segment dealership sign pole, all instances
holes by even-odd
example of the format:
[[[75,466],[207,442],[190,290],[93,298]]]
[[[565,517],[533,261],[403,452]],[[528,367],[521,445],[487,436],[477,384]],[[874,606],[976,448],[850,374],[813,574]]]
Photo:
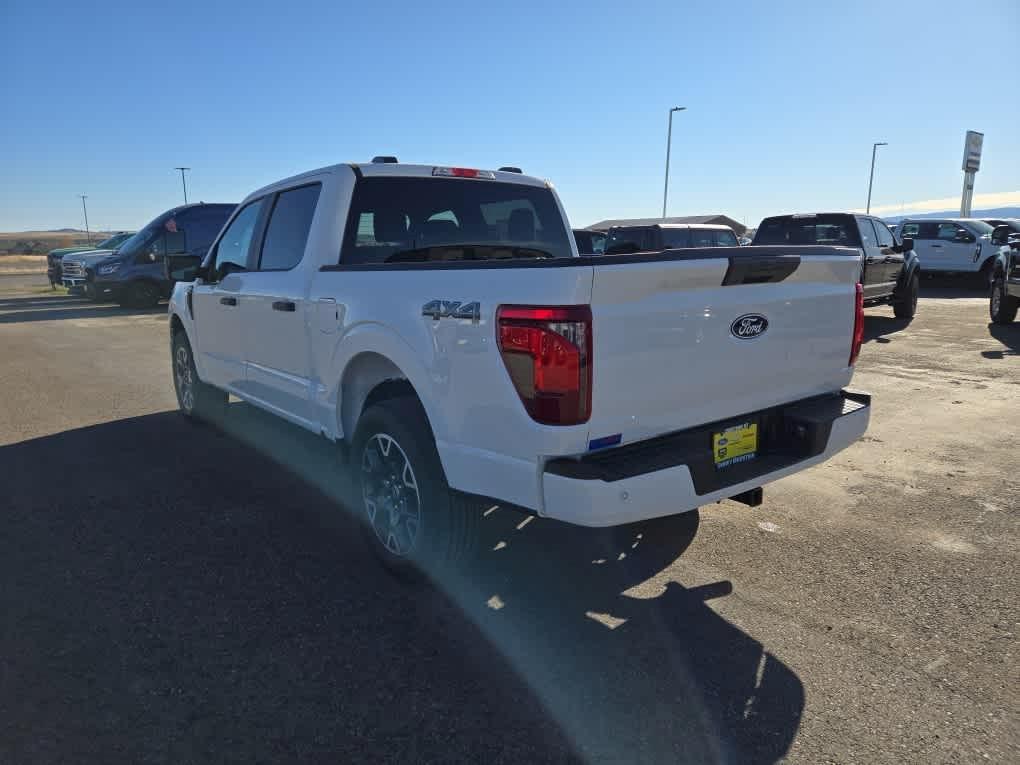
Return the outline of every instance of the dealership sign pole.
[[[971,216],[973,193],[976,173],[979,169],[983,142],[983,133],[972,131],[967,131],[966,136],[962,168],[964,172],[964,181],[961,199],[960,216],[967,217]]]

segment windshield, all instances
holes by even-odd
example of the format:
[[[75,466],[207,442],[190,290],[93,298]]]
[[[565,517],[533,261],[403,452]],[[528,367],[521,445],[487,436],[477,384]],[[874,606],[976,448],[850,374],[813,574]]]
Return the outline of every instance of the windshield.
[[[162,226],[163,222],[165,216],[161,216],[151,222],[142,229],[122,242],[117,248],[120,253],[126,255],[132,255],[137,253],[150,243]]]
[[[565,221],[549,188],[481,180],[441,178],[376,177],[361,179],[355,189],[340,262],[344,264],[386,263],[414,260],[464,260],[549,257],[571,257]]]
[[[132,234],[124,233],[120,233],[112,236],[97,245],[96,249],[115,249],[120,244],[130,238]]]
[[[759,226],[753,241],[753,245],[819,245],[860,247],[860,238],[854,217],[850,215],[826,215],[794,216],[767,217]]]
[[[990,235],[994,228],[993,226],[983,221],[977,220],[969,220],[964,223],[968,227],[979,236]]]

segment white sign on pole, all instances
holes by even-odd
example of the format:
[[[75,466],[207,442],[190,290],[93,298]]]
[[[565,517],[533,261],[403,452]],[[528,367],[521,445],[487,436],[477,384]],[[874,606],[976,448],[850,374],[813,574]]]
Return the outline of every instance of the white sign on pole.
[[[979,169],[983,142],[983,133],[972,131],[967,131],[966,135],[962,169],[966,172],[977,172]]]

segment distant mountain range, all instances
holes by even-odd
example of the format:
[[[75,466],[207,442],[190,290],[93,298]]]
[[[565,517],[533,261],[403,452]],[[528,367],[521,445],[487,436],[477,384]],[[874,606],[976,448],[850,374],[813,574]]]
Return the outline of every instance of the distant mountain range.
[[[979,210],[973,210],[970,217],[975,218],[991,218],[995,219],[1010,218],[1020,218],[1020,207],[1002,207]],[[891,216],[882,216],[883,220],[888,223],[897,223],[907,218],[954,218],[959,217],[959,209],[942,211],[910,214]]]

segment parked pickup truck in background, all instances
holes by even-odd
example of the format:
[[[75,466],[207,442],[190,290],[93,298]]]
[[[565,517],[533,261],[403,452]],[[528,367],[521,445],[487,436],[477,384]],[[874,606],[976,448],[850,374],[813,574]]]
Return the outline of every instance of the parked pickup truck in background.
[[[991,320],[997,324],[1010,324],[1015,320],[1020,304],[1020,233],[1013,233],[1013,228],[1008,222],[996,227],[991,240],[996,243],[1005,242],[1005,247],[1001,248],[992,270],[992,281],[989,307]]]
[[[607,526],[689,511],[727,497],[757,505],[763,484],[819,463],[854,442],[869,425],[870,397],[847,391],[864,332],[859,267],[853,251],[834,247],[737,247],[673,250],[632,255],[579,257],[559,199],[548,182],[512,172],[383,163],[332,165],[256,190],[239,206],[201,264],[193,257],[168,257],[168,276],[176,281],[169,308],[173,381],[180,408],[188,416],[217,418],[231,394],[344,446],[354,472],[366,537],[386,565],[405,570],[449,565],[471,549],[478,515],[471,503],[480,496],[573,524]]]
[[[52,287],[62,283],[62,259],[67,255],[99,250],[113,249],[132,236],[134,232],[116,232],[98,244],[93,245],[68,247],[51,250],[47,256],[47,276]]]
[[[983,288],[987,288],[992,282],[992,269],[998,255],[1004,249],[991,241],[993,226],[981,220],[968,218],[942,219],[927,218],[913,219],[907,218],[902,221],[899,228],[900,236],[913,238],[921,266],[926,273],[963,274],[976,276]]]
[[[891,304],[898,318],[913,318],[916,313],[919,288],[919,258],[913,250],[913,241],[907,237],[900,243],[884,222],[870,216],[845,213],[813,213],[775,216],[764,219],[758,227],[752,245],[757,246],[822,245],[855,248],[862,257],[861,281],[866,305]]]
[[[584,255],[603,254],[605,249],[606,235],[604,232],[585,229],[576,229],[572,231],[578,253]]]
[[[621,226],[610,228],[604,249],[607,254],[624,254],[640,252],[664,250],[673,248],[736,247],[739,243],[735,233],[728,226],[713,224],[654,224],[648,225]]]
[[[169,295],[171,284],[165,277],[163,260],[167,254],[204,256],[213,240],[234,208],[234,204],[215,204],[197,203],[174,208],[158,216],[141,230],[112,250],[94,250],[65,257],[62,280],[69,289],[81,289],[93,300],[114,300],[124,306],[150,307]]]

